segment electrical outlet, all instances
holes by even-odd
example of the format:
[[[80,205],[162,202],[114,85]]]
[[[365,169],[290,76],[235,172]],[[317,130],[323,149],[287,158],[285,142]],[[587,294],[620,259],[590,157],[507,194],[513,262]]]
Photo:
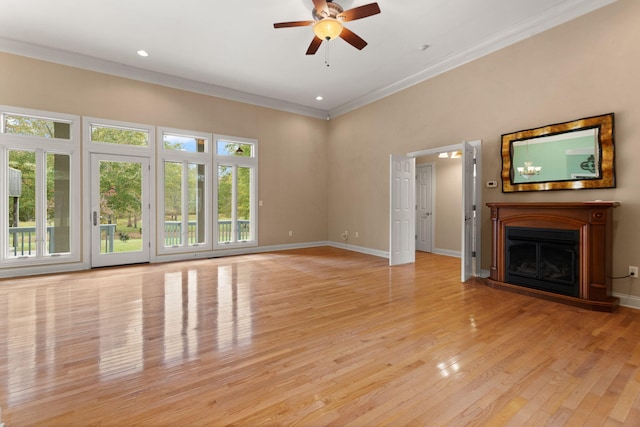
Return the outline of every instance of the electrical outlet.
[[[636,266],[629,266],[629,273],[628,273],[630,277],[634,278],[638,278],[638,267]]]
[[[288,234],[289,236],[293,236],[293,231],[291,230],[289,230]]]

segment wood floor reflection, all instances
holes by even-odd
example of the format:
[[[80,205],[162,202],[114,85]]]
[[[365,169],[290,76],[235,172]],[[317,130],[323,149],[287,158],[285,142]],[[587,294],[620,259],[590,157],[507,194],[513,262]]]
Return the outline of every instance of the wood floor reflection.
[[[614,314],[593,312],[486,287],[478,282],[459,283],[459,259],[419,252],[416,264],[389,268],[386,259],[325,247],[283,252],[173,263],[102,269],[76,273],[0,281],[0,406],[6,427],[35,425],[56,426],[119,425],[309,425],[361,426],[382,425],[640,425],[640,311],[622,308]]]

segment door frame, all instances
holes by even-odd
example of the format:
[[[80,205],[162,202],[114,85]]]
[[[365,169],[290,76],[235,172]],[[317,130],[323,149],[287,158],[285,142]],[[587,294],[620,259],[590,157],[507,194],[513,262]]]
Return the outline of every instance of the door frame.
[[[407,153],[407,157],[417,157],[441,153],[441,152],[462,150],[463,154],[462,171],[463,188],[461,192],[462,202],[462,221],[465,222],[465,200],[470,195],[476,207],[474,219],[474,226],[468,228],[463,226],[461,234],[462,243],[461,264],[461,281],[464,282],[468,279],[465,269],[465,265],[472,265],[472,270],[470,276],[478,276],[480,273],[479,269],[481,257],[481,212],[480,205],[482,200],[481,169],[481,140],[476,140],[472,141],[464,141],[458,144],[443,146],[422,150]],[[467,144],[474,148],[476,162],[465,162],[465,146]],[[466,176],[469,176],[469,167],[475,167],[474,182],[470,185],[464,185]],[[465,248],[465,239],[470,239],[476,244]],[[465,229],[473,235],[465,236]],[[469,257],[473,258],[470,262],[466,259]],[[415,199],[415,192],[413,196]]]
[[[98,267],[150,262],[152,230],[151,225],[152,218],[150,206],[151,169],[150,160],[147,156],[136,156],[117,154],[97,153],[90,153],[89,172],[90,176],[89,183],[91,189],[89,198],[90,208],[89,224],[90,228],[90,242],[89,251],[91,268]],[[128,252],[120,254],[101,254],[100,245],[100,228],[94,224],[94,212],[98,212],[98,225],[99,221],[99,199],[100,189],[99,165],[100,160],[123,162],[140,163],[142,170],[142,199],[141,203],[142,211],[141,221],[143,225],[142,232],[142,250],[138,252]]]
[[[91,191],[91,155],[96,154],[122,156],[126,158],[145,158],[149,161],[147,191],[148,210],[153,206],[157,206],[156,199],[156,130],[155,126],[138,123],[117,121],[84,116],[82,126],[82,187],[81,191],[82,199],[82,258],[83,269],[88,269],[95,267],[92,263],[92,199],[90,195]],[[142,131],[148,132],[148,146],[137,146],[105,143],[92,141],[91,129],[93,125],[112,127]],[[156,244],[157,229],[156,216],[150,214],[147,223],[147,228],[150,234],[148,240],[150,245],[148,262],[157,261]]]

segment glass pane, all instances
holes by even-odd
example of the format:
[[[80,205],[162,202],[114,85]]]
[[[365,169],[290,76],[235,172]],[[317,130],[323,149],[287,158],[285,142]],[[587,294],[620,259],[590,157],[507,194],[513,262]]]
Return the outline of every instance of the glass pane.
[[[61,154],[47,154],[46,158],[47,168],[47,217],[46,254],[62,253],[66,253],[70,252],[70,211],[71,207],[70,198],[70,156]]]
[[[36,170],[36,156],[34,152],[26,151],[11,151],[9,153],[9,168],[8,172],[9,184],[9,191],[8,206],[9,232],[8,240],[9,246],[8,257],[36,256],[36,200],[35,196]]]
[[[205,196],[205,165],[199,164],[188,164],[188,207],[189,219],[188,226],[189,244],[200,244],[205,242]]]
[[[143,130],[111,127],[100,125],[91,125],[91,138],[92,142],[106,143],[115,144],[135,146],[149,146],[149,131]]]
[[[237,188],[237,241],[244,241],[251,240],[250,217],[251,213],[250,209],[251,191],[250,187],[251,177],[251,168],[243,167],[238,167]]]
[[[182,171],[183,167],[181,163],[167,161],[164,165],[164,231],[165,235],[164,242],[165,247],[169,247],[182,245]]]
[[[233,168],[230,166],[218,166],[218,242],[220,243],[233,242],[232,211],[232,200]]]
[[[229,141],[217,140],[217,154],[220,155],[230,156],[247,157],[253,157],[253,144],[245,143],[241,143]]]
[[[10,114],[4,114],[4,133],[16,134],[49,138],[70,139],[71,123],[42,118]]]
[[[164,133],[163,138],[164,148],[168,150],[180,151],[196,153],[208,152],[207,140],[194,137],[168,134]]]
[[[100,253],[125,252],[134,252],[142,250],[142,229],[143,225],[141,221],[142,205],[142,164],[133,162],[100,161],[100,232],[101,236]]]

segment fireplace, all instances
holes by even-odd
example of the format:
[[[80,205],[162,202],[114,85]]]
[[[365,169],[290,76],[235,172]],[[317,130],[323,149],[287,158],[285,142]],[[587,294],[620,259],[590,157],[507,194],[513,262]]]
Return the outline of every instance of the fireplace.
[[[492,258],[489,277],[486,281],[489,286],[601,311],[614,311],[620,301],[611,295],[612,241],[612,212],[619,202],[584,202],[562,203],[487,203],[491,209],[492,231]]]
[[[579,233],[575,230],[543,229],[524,227],[506,227],[506,265],[506,282],[536,289],[544,290],[577,297],[579,293],[579,261]]]

